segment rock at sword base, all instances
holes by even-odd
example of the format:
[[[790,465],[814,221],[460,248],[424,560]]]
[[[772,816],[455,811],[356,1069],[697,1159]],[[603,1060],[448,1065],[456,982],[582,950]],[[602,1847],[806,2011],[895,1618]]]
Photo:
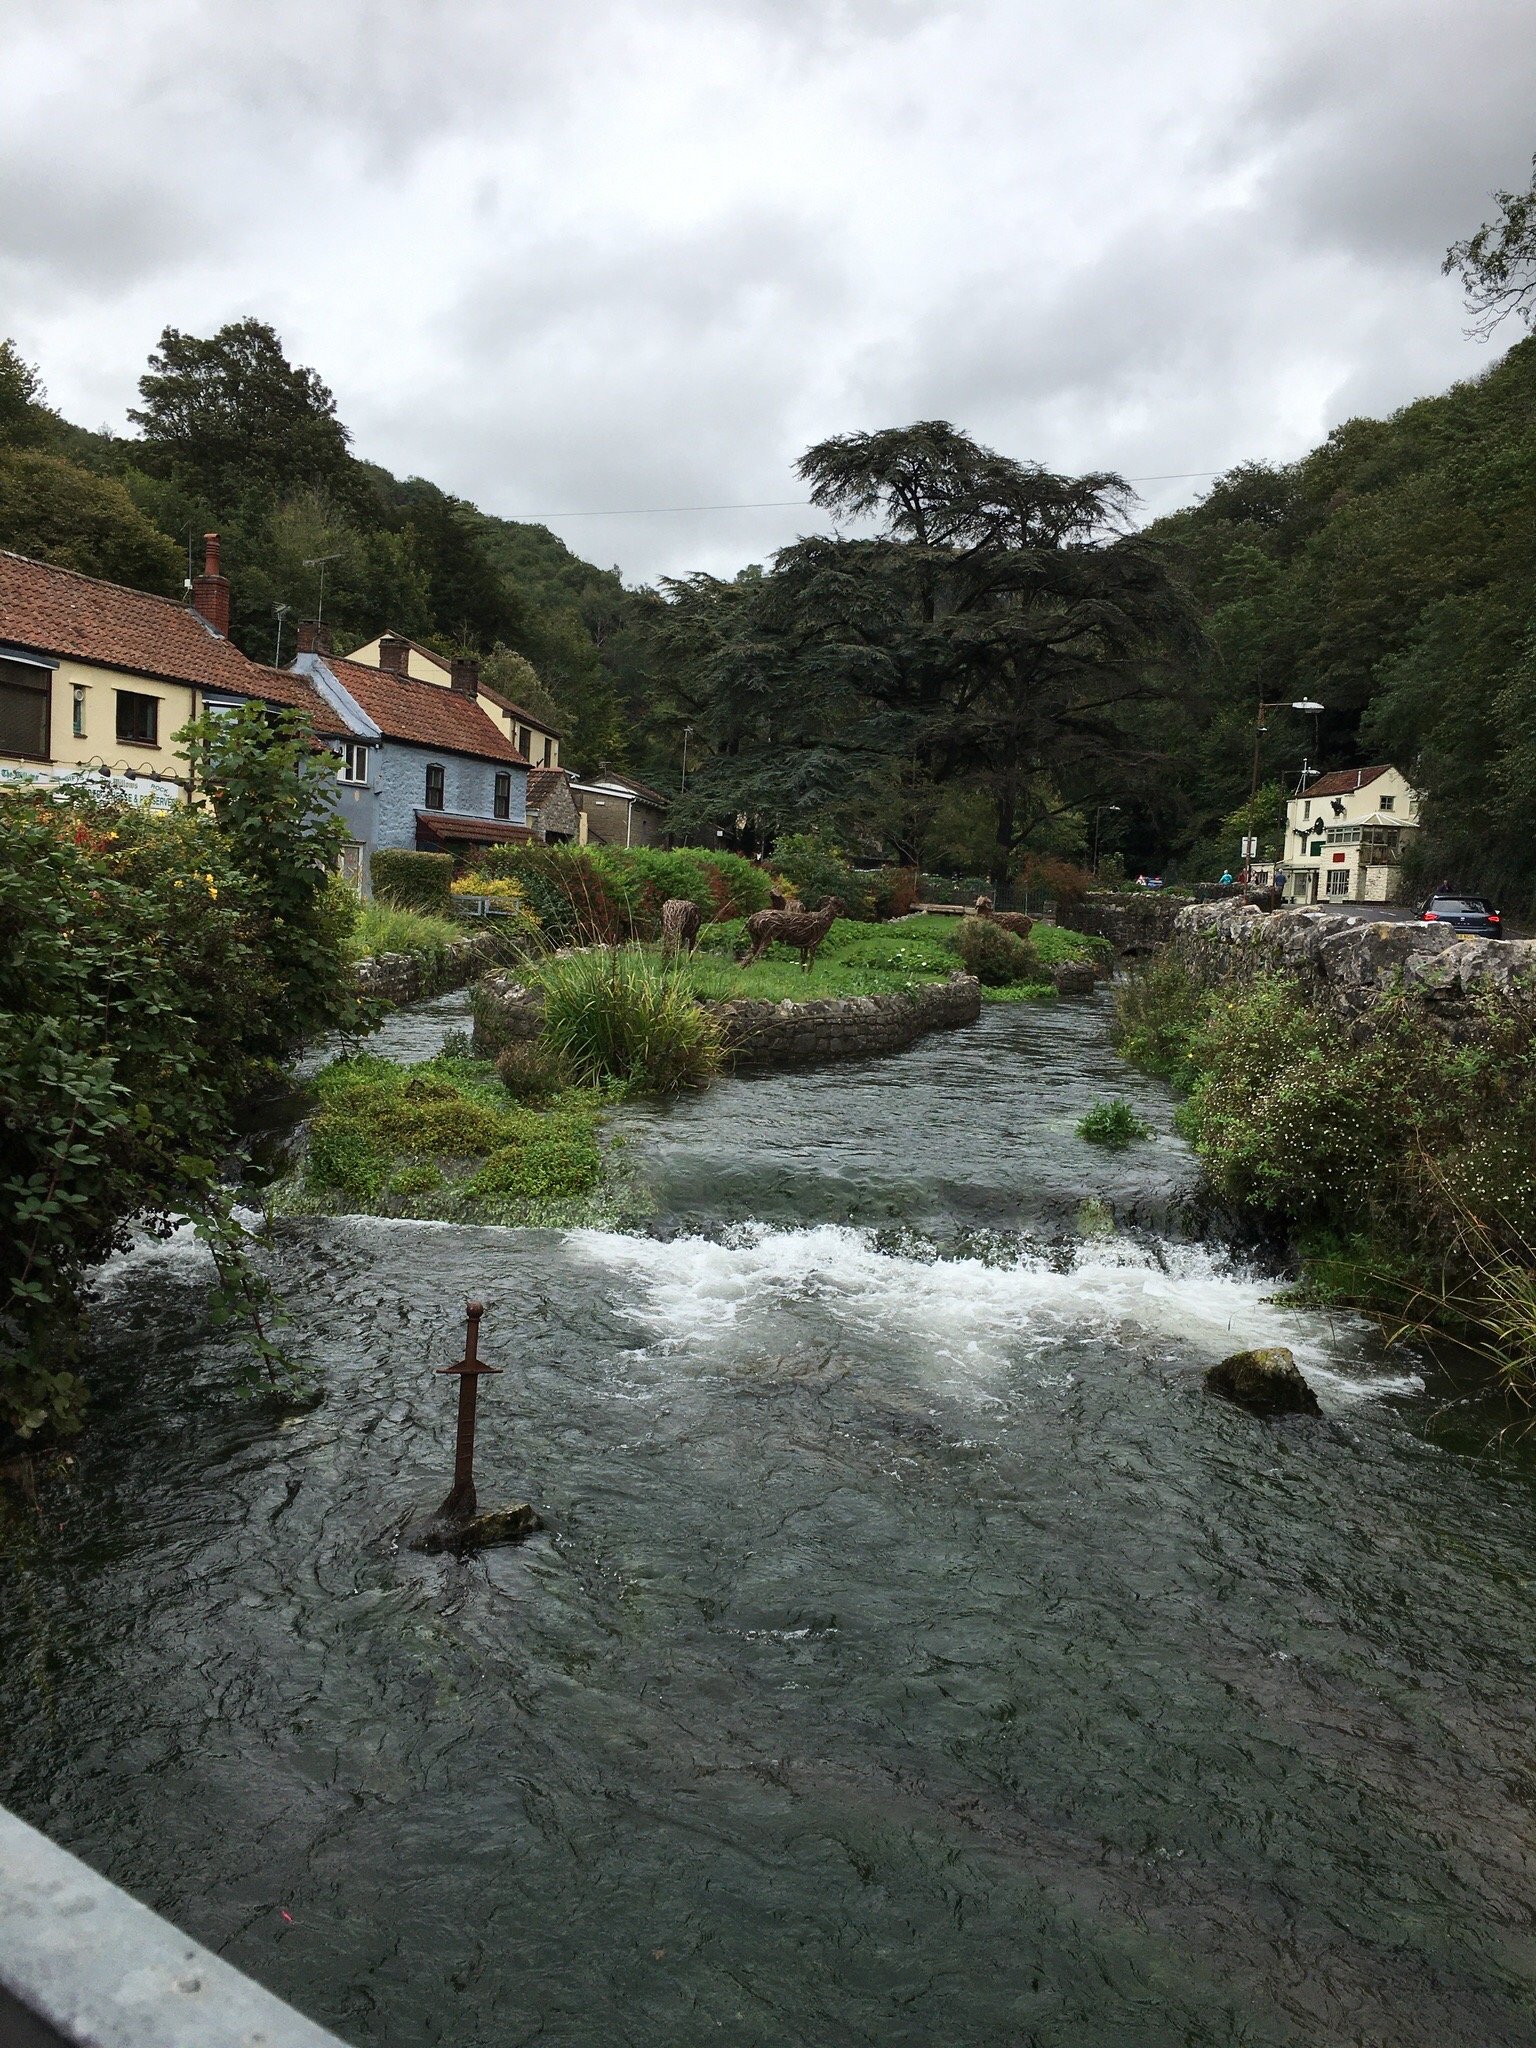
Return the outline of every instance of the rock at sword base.
[[[1209,1369],[1204,1380],[1208,1389],[1258,1414],[1322,1414],[1315,1394],[1300,1371],[1289,1347],[1274,1346],[1235,1353]]]
[[[541,1519],[529,1504],[524,1503],[481,1513],[462,1521],[442,1520],[435,1522],[414,1539],[411,1547],[425,1553],[451,1552],[456,1555],[487,1546],[520,1542],[543,1527]]]

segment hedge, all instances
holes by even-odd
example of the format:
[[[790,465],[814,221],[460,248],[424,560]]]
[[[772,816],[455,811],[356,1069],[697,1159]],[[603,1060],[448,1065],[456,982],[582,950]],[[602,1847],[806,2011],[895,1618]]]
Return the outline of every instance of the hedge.
[[[445,917],[452,914],[451,887],[454,865],[451,855],[395,849],[375,850],[370,863],[373,893],[382,900],[402,908]]]
[[[508,845],[491,848],[476,859],[477,876],[515,878],[548,935],[557,944],[578,940],[611,943],[657,937],[663,903],[680,898],[697,903],[707,920],[737,919],[769,904],[769,879],[741,856],[698,849],[615,848],[603,846]]]

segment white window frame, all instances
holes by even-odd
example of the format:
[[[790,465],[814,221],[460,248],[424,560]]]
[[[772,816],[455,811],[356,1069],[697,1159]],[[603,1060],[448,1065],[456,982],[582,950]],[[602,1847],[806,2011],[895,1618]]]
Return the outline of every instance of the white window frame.
[[[1328,867],[1325,890],[1325,896],[1347,896],[1349,892],[1350,871],[1347,865]]]
[[[368,779],[368,758],[370,750],[366,742],[358,741],[346,741],[340,749],[341,766],[338,772],[338,781],[349,786],[365,785]]]

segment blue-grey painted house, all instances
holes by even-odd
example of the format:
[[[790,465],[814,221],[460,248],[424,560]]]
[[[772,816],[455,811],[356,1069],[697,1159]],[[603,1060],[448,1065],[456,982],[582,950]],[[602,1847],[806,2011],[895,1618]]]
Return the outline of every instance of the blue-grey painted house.
[[[490,844],[527,841],[533,836],[527,820],[528,760],[478,702],[478,679],[474,663],[454,661],[448,687],[337,657],[316,647],[314,631],[305,628],[294,667],[344,724],[351,738],[339,744],[338,810],[350,835],[348,867],[366,889],[372,853],[381,848],[447,852],[466,859]]]

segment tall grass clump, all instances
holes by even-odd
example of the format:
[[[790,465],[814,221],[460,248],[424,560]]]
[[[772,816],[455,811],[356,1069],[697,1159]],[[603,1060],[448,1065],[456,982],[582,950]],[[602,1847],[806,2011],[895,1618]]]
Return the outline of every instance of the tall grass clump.
[[[721,1039],[717,1022],[699,1006],[687,982],[637,946],[589,950],[550,960],[539,975],[545,996],[544,1040],[578,1086],[598,1086],[617,1081],[639,1092],[663,1094],[705,1085],[721,1068]]]
[[[360,905],[345,945],[349,958],[356,960],[387,953],[399,953],[428,958],[438,958],[448,946],[466,937],[465,927],[451,917],[430,915],[376,898]]]

